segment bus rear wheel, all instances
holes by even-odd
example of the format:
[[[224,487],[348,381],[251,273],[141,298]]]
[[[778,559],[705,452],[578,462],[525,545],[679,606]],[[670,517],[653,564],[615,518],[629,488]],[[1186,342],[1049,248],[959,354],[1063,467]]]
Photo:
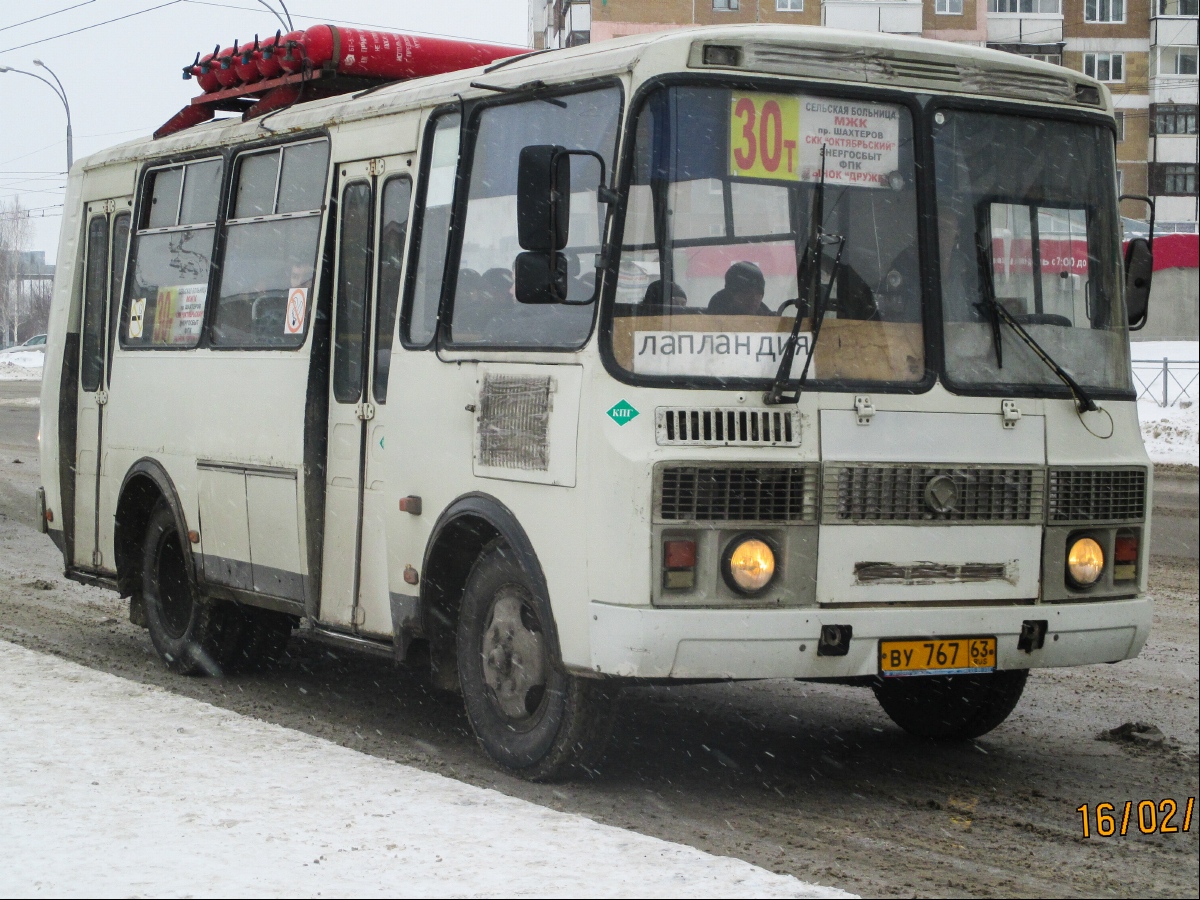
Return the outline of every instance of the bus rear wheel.
[[[611,733],[615,708],[607,689],[597,680],[575,677],[564,671],[554,640],[545,627],[550,613],[548,604],[539,597],[532,580],[506,545],[499,542],[487,546],[469,574],[461,608],[457,632],[458,672],[468,717],[481,747],[497,764],[530,781],[551,781],[590,771],[600,758]]]
[[[880,679],[873,686],[875,695],[882,708],[897,725],[914,736],[927,739],[949,741],[974,739],[998,727],[1013,711],[1020,699],[1027,680],[1028,669],[995,672],[987,674]]]
[[[184,545],[170,507],[161,501],[152,514],[143,540],[142,595],[146,625],[155,648],[170,670],[183,675],[222,675],[259,668],[281,656],[290,634],[293,622],[287,615],[203,597],[198,591],[184,553]]]

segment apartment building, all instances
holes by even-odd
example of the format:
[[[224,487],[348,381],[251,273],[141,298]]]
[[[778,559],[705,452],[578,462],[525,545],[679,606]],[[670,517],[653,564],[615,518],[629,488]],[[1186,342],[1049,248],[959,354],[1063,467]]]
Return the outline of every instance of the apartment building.
[[[855,30],[904,34],[990,47],[1076,69],[1107,83],[1118,111],[1118,165],[1121,193],[1152,195],[1156,198],[1160,231],[1197,231],[1197,0],[530,0],[530,45],[536,48],[555,48],[692,25],[762,22],[818,25]],[[1131,218],[1146,219],[1145,204],[1126,200],[1121,211]]]

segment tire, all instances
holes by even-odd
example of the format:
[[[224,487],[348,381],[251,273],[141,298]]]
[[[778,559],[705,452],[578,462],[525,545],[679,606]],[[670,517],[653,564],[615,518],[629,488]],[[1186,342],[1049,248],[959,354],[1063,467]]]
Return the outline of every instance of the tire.
[[[1027,680],[1028,670],[1022,669],[975,675],[917,677],[877,680],[873,686],[877,700],[893,722],[912,735],[930,740],[957,741],[974,739],[998,727],[1013,711],[1020,699]]]
[[[152,513],[143,541],[142,568],[142,594],[145,618],[152,642],[168,669],[182,675],[222,674],[221,644],[228,644],[230,627],[237,624],[226,620],[217,604],[207,601],[198,594],[172,511],[165,501],[160,501]]]
[[[292,627],[292,618],[282,614],[203,597],[197,590],[170,507],[161,500],[152,514],[143,541],[141,594],[146,625],[155,648],[169,669],[179,674],[220,676],[259,668],[276,660],[285,649]]]
[[[481,747],[495,763],[529,781],[554,781],[580,774],[590,774],[601,757],[612,731],[615,709],[609,690],[598,680],[575,677],[564,670],[554,635],[546,626],[551,622],[549,605],[507,544],[494,542],[485,548],[469,575],[462,602],[457,630],[458,672],[468,718]]]

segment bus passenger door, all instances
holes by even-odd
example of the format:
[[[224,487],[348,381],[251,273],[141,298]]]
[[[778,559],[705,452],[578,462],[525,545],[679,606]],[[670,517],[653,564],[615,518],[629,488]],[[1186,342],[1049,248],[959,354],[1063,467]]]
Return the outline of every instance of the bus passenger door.
[[[324,624],[383,637],[392,635],[387,569],[386,502],[383,455],[387,440],[378,410],[385,402],[412,186],[405,169],[405,156],[340,165],[341,195],[339,204],[326,482],[326,502],[320,620]]]
[[[376,160],[376,213],[374,219],[376,231],[374,313],[371,331],[368,399],[375,405],[375,417],[367,423],[363,486],[363,525],[360,549],[360,572],[358,602],[362,618],[361,631],[380,636],[392,636],[393,628],[390,594],[388,514],[396,510],[395,484],[389,485],[385,454],[388,428],[387,402],[393,340],[395,335],[412,191],[406,158]]]
[[[77,416],[74,519],[74,546],[73,565],[83,569],[115,571],[115,560],[104,558],[100,548],[100,481],[104,458],[104,410],[108,400],[107,388],[111,341],[110,323],[115,324],[121,297],[126,253],[130,228],[130,198],[120,198],[89,203],[87,210]]]

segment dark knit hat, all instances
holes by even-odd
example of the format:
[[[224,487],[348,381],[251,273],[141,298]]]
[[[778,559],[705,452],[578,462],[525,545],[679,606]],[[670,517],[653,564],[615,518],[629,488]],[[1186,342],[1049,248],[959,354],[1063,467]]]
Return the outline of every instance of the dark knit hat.
[[[765,289],[765,278],[760,268],[754,263],[747,261],[740,261],[730,266],[725,275],[725,287],[731,291],[763,293]]]

